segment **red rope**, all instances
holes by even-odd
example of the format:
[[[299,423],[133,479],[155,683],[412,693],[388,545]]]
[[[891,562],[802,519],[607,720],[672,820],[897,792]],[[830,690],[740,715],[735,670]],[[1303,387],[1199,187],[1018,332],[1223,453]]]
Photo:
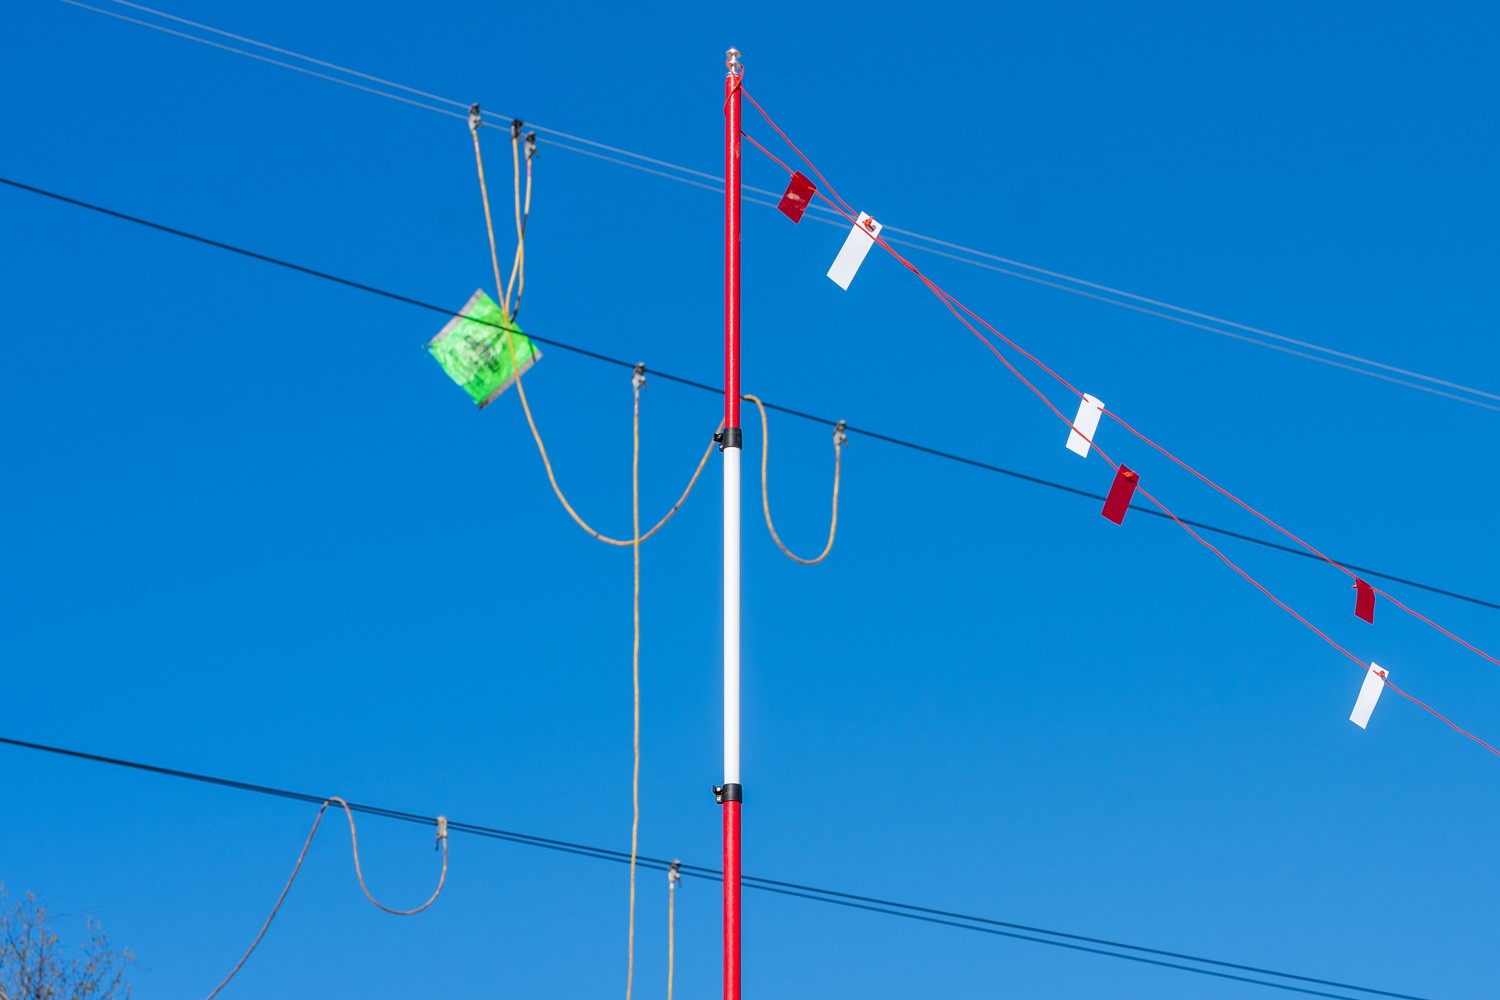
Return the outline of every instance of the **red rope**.
[[[805,156],[786,134],[771,118],[750,93],[747,89],[743,89],[744,95],[752,104],[772,128],[813,172],[827,189],[830,195],[840,204],[847,215],[853,217],[857,215],[843,200],[809,158]]]
[[[1136,429],[1112,410],[1103,411],[1130,433],[1197,478],[1315,556],[1354,579],[1359,579],[1355,573],[1241,499]],[[881,238],[874,240],[943,299],[967,314],[1010,347],[1081,399],[1084,393],[1034,355],[995,328],[971,309],[932,282],[913,264]],[[1372,585],[1373,590],[1407,613],[1478,655],[1500,667],[1500,660],[1411,608],[1389,593]],[[759,104],[750,98],[757,110],[817,176],[827,184],[823,175],[775,123]],[[851,221],[857,216],[829,186],[829,190],[840,203],[836,205],[825,196],[824,201]],[[764,154],[790,173],[792,169],[752,138],[751,142]],[[966,323],[970,330],[978,336],[978,332]],[[981,335],[980,339],[994,349]]]
[[[965,314],[1081,399],[1085,394],[935,283],[881,237],[874,241],[916,276],[990,352],[1064,423],[1073,429],[1073,420],[1057,408],[1050,399],[1019,371],[990,340],[965,318]],[[1371,667],[1293,609],[1163,505],[1159,499],[1140,486],[1138,490],[1177,525],[1278,606],[1366,672]],[[1357,575],[1242,500],[1134,428],[1108,409],[1104,410],[1128,432],[1277,531],[1352,578],[1358,579]],[[767,122],[824,185],[833,201],[819,189],[816,195],[852,223],[858,217],[817,168],[746,90],[744,94]],[[1461,727],[1435,709],[1385,679],[1386,686],[1459,733],[1500,757],[1500,750]],[[1398,607],[1497,666],[1500,661],[1417,612],[1383,590],[1373,589]],[[754,139],[745,134],[756,148],[791,174],[792,169]],[[1103,460],[1118,473],[1119,466],[1096,443],[1090,442]]]

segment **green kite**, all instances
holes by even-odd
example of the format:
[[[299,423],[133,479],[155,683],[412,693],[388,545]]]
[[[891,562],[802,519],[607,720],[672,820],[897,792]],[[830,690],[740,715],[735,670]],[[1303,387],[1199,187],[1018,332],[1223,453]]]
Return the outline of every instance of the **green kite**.
[[[535,345],[482,289],[476,291],[463,308],[427,345],[428,350],[453,380],[464,388],[479,408],[483,408],[501,394],[542,356]]]

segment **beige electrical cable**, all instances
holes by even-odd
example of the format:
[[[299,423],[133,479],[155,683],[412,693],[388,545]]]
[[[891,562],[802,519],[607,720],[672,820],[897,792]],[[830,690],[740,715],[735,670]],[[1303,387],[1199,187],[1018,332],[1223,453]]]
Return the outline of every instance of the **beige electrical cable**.
[[[633,390],[632,516],[633,522],[633,642],[632,665],[633,699],[633,753],[632,798],[633,813],[631,839],[627,981],[626,1000],[630,1000],[633,982],[635,927],[636,878],[640,808],[639,787],[641,755],[640,750],[640,725],[641,709],[640,662],[641,629],[640,620],[640,511],[639,492],[640,416],[639,407],[641,390],[646,382],[643,372],[639,367],[632,378]]]
[[[507,300],[514,303],[516,309],[507,315],[515,315],[518,311],[524,287],[525,220],[529,216],[532,184],[531,153],[529,147],[527,154],[526,189],[523,211],[520,181],[520,168],[518,142],[522,123],[515,121],[512,126],[511,141],[513,156],[514,190],[517,236],[517,247],[512,269],[506,292]]]
[[[832,491],[832,512],[827,543],[821,553],[814,558],[803,558],[790,551],[780,538],[774,526],[769,504],[767,478],[769,439],[767,414],[763,402],[753,394],[743,394],[742,399],[754,403],[759,411],[763,434],[762,443],[761,478],[763,509],[767,526],[775,544],[787,557],[800,564],[811,565],[821,562],[829,555],[834,544],[837,526],[841,471],[841,455],[845,437],[842,423],[836,426],[833,437],[835,464]]]
[[[345,800],[335,795],[322,803],[288,880],[266,920],[246,951],[226,977],[208,995],[206,1000],[213,1000],[228,984],[245,964],[265,935],[284,902],[302,866],[328,807],[335,803],[343,808],[349,824],[353,860],[359,885],[367,899],[380,910],[393,915],[408,916],[423,912],[437,900],[445,885],[449,857],[446,817],[437,817],[437,835],[442,853],[442,866],[437,887],[427,901],[416,907],[404,910],[388,907],[377,900],[367,887],[362,873],[355,822],[352,811]]]
[[[602,534],[583,520],[568,500],[559,485],[551,462],[531,409],[516,358],[513,339],[507,335],[505,339],[511,356],[515,377],[515,384],[522,408],[551,486],[557,498],[574,522],[587,533],[601,542],[619,547],[631,546],[637,543],[630,538],[617,539]],[[502,290],[498,261],[477,126],[472,117],[470,126],[474,147],[497,291],[502,297],[501,306],[506,318],[510,316],[508,304]],[[715,447],[711,440],[680,497],[657,523],[638,539],[643,542],[651,537],[671,520],[688,498]],[[715,431],[715,438],[722,427],[722,421]]]
[[[680,861],[674,859],[669,866],[668,873],[669,889],[668,928],[668,959],[667,982],[667,1000],[672,1000],[673,990],[675,947],[675,893],[681,881],[680,866]]]

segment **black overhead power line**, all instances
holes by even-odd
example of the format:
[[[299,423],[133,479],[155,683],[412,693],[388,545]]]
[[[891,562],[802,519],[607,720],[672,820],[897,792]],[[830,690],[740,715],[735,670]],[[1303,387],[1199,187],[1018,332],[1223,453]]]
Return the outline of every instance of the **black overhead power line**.
[[[1358,999],[1309,987],[1324,986],[1359,994],[1408,1000],[1425,1000],[1413,995],[1128,943],[784,881],[745,875],[741,879],[747,888],[891,916],[972,931],[1308,995],[1347,1000]],[[321,806],[327,797],[0,736],[1,745]],[[446,823],[449,831],[607,861],[631,863],[631,853],[451,820]],[[431,827],[437,818],[406,811],[350,802],[349,807],[353,812]],[[664,872],[676,863],[683,874],[706,880],[721,880],[722,870],[636,855],[635,864]],[[1276,977],[1277,982],[1239,973]]]
[[[1,184],[161,232],[452,318],[461,315],[452,309],[166,225],[0,176]],[[1103,503],[1106,496],[940,449],[848,424],[846,430],[875,440]],[[1341,560],[1334,560],[1349,570],[1498,611],[1500,603],[1491,601],[1365,567]],[[1298,548],[1191,519],[1181,518],[1182,524],[1320,563],[1324,558]],[[614,365],[634,369],[635,363],[528,332],[527,336],[540,343]],[[720,395],[722,387],[653,369],[652,376]],[[831,425],[837,421],[765,401],[766,408],[805,420]],[[1133,513],[1165,520],[1170,516],[1162,511],[1139,506]]]

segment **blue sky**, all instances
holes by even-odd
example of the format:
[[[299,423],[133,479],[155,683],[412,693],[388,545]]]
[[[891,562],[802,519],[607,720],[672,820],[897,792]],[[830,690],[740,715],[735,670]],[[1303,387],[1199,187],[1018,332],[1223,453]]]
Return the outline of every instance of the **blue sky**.
[[[479,414],[420,349],[442,318],[5,188],[0,193],[8,361],[1,369],[5,735],[592,844],[628,849],[630,826],[630,555],[582,535],[553,500],[513,394]],[[1346,721],[1362,675],[1173,526],[1137,516],[1109,525],[1093,503],[853,436],[846,452],[838,544],[824,565],[796,567],[773,548],[747,481],[745,537],[746,872],[1424,995],[1478,996],[1492,983],[1496,758],[1388,692],[1366,732]],[[743,49],[750,88],[852,203],[883,222],[1495,392],[1497,371],[1496,12],[1479,4],[1398,7],[1013,5],[817,9],[272,3],[174,6],[172,12],[505,114],[712,173],[721,169],[722,50]],[[492,279],[464,123],[53,3],[34,0],[3,12],[3,175],[455,309]],[[928,256],[926,272],[1012,337],[1199,468],[1335,556],[1495,601],[1491,430],[1500,415]],[[314,816],[311,807],[5,749],[0,881],[46,898],[67,937],[89,913],[140,956],[133,977],[142,1000],[206,994],[261,926]],[[744,388],[769,400],[1090,490],[1107,489],[1109,469],[1064,451],[1065,430],[908,273],[874,254],[846,293],[824,278],[842,233],[746,206]],[[359,896],[342,828],[326,826],[274,928],[226,996],[602,996],[624,989],[627,879],[621,866],[455,835],[446,894],[420,918],[380,915]],[[528,330],[708,383],[720,376],[721,206],[715,194],[549,147],[544,135],[528,242]],[[747,995],[1249,997],[1273,991],[754,892],[744,902]],[[719,476],[716,462],[676,522],[644,547],[642,852],[716,866],[719,834]],[[1240,543],[1224,550],[1339,641],[1479,736],[1500,737],[1500,670],[1383,605],[1367,627],[1336,571]],[[630,373],[551,349],[526,381],[569,497],[603,532],[629,533]],[[720,414],[716,397],[656,379],[643,399],[643,519],[671,504]],[[788,544],[814,551],[826,532],[830,428],[773,414],[772,503]],[[395,906],[425,899],[437,870],[429,830],[365,818],[359,831],[371,890]],[[1267,529],[1114,430],[1108,448],[1179,514],[1263,536]],[[690,881],[678,896],[677,995],[718,990],[718,890]],[[666,879],[648,871],[639,883],[637,996],[665,987]],[[1497,612],[1393,585],[1392,592],[1483,648],[1497,647]],[[746,183],[779,189],[780,169],[747,151]],[[503,132],[483,136],[503,178]]]

